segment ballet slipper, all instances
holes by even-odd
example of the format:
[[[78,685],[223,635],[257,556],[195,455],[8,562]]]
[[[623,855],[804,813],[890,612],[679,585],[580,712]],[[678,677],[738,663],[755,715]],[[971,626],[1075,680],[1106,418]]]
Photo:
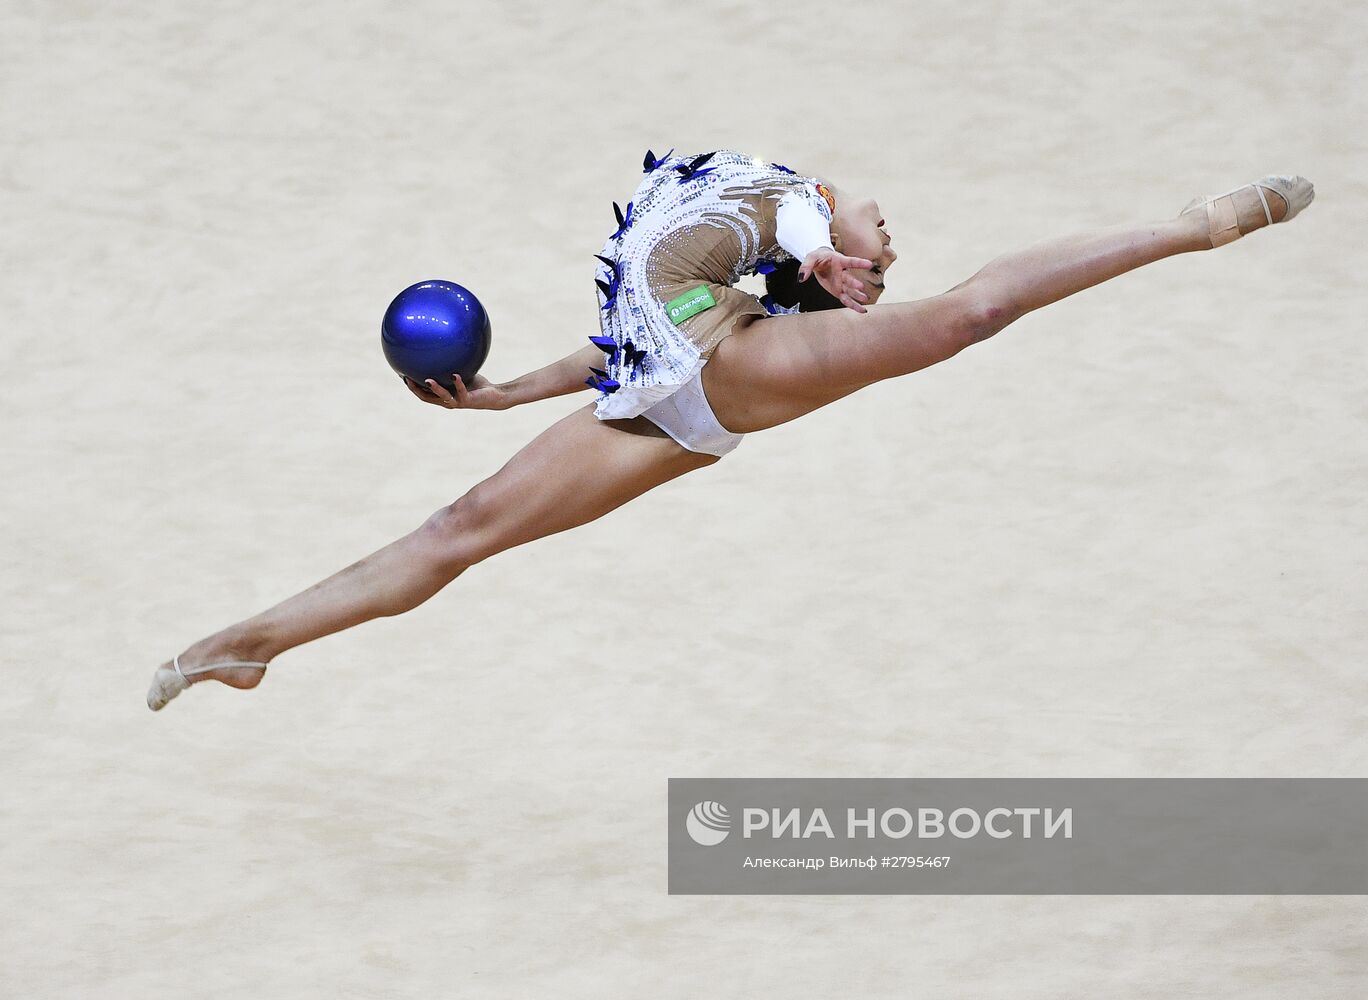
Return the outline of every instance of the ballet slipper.
[[[1247,188],[1252,188],[1260,199],[1267,225],[1275,224],[1265,191],[1271,191],[1282,197],[1287,206],[1287,211],[1277,222],[1288,222],[1314,200],[1314,185],[1307,179],[1298,175],[1269,175],[1257,181],[1243,185],[1219,195],[1196,197],[1180,212],[1180,216],[1205,206],[1212,248],[1219,247],[1265,226],[1259,225],[1242,231],[1239,227],[1233,195]]]
[[[185,670],[179,665],[179,654],[173,660],[172,667],[159,666],[155,672],[147,694],[147,706],[154,711],[158,711],[191,685],[190,677],[223,668],[256,668],[264,673],[268,664],[254,661],[223,661]]]

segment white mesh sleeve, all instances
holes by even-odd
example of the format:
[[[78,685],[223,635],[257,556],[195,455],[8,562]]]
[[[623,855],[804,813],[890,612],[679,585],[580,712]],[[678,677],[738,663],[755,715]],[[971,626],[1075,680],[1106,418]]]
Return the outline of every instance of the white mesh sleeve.
[[[829,221],[812,205],[799,195],[791,192],[782,196],[776,212],[776,240],[785,251],[801,262],[814,250],[821,248],[832,249]]]

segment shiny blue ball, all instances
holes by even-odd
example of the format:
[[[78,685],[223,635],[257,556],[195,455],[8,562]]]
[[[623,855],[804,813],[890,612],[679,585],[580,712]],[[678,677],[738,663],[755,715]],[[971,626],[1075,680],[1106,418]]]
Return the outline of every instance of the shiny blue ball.
[[[396,372],[409,377],[421,385],[430,377],[454,393],[453,373],[459,374],[468,387],[485,360],[491,346],[491,327],[487,312],[477,298],[463,286],[450,281],[430,280],[412,285],[399,293],[387,308],[382,321],[382,347],[387,361]]]

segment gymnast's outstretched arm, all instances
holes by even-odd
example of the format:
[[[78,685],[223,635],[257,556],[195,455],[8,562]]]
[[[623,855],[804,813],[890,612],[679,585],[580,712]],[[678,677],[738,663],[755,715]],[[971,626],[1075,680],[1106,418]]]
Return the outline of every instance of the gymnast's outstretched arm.
[[[413,394],[425,402],[451,409],[503,409],[588,388],[585,372],[604,363],[604,351],[592,343],[557,361],[505,383],[494,383],[477,374],[468,387],[458,374],[452,374],[457,392],[453,394],[432,378],[421,386],[405,376],[403,381]]]

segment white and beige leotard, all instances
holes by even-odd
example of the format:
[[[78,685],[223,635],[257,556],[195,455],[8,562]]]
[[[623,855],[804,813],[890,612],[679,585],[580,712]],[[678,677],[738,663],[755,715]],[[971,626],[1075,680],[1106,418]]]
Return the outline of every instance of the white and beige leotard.
[[[594,410],[599,419],[627,418],[641,413],[688,382],[743,315],[767,316],[759,298],[732,287],[744,274],[762,272],[791,258],[801,260],[816,247],[830,246],[831,195],[816,179],[797,175],[787,168],[733,151],[725,150],[699,156],[646,157],[646,176],[620,217],[619,228],[602,248],[598,278],[601,336],[590,338],[605,351],[605,364],[585,381],[601,391]]]

